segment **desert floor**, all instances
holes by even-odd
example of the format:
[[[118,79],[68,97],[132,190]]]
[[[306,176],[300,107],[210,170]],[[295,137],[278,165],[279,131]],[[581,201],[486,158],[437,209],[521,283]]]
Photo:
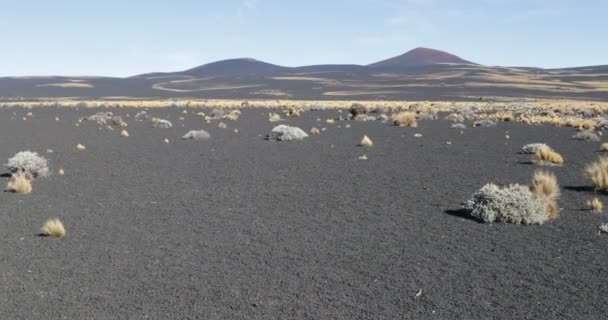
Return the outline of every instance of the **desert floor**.
[[[35,150],[49,159],[53,175],[35,181],[31,195],[0,193],[0,308],[4,319],[604,319],[608,313],[608,234],[598,235],[598,226],[608,221],[608,213],[596,214],[584,210],[585,202],[595,195],[583,173],[584,166],[599,155],[599,143],[570,140],[575,129],[504,123],[492,128],[451,129],[448,120],[420,121],[419,128],[402,128],[379,122],[338,121],[326,125],[325,119],[347,115],[336,111],[307,111],[301,118],[287,118],[282,123],[296,125],[307,131],[314,126],[328,129],[301,142],[275,142],[262,139],[277,123],[269,123],[266,109],[244,109],[240,121],[224,121],[229,128],[217,128],[218,120],[208,124],[194,114],[201,110],[151,109],[148,114],[171,120],[175,126],[170,129],[153,128],[150,121],[136,122],[133,117],[140,109],[112,109],[128,121],[128,139],[88,121],[76,126],[78,118],[95,113],[97,109],[46,108],[33,110],[33,118],[23,121],[27,109],[0,109],[0,158],[2,162],[21,150]],[[562,189],[560,218],[541,226],[480,223],[467,217],[460,204],[486,183],[528,183],[536,167],[528,162],[531,156],[518,154],[523,144],[544,141],[565,157],[564,166],[547,168],[557,174]],[[63,240],[36,236],[45,219],[59,217],[66,225],[67,235]],[[213,137],[205,142],[179,139],[189,129],[206,129]],[[356,146],[365,134],[376,143],[372,149]],[[83,152],[74,148],[79,142],[87,147]],[[368,160],[357,159],[366,153]],[[63,167],[65,176],[56,173]]]

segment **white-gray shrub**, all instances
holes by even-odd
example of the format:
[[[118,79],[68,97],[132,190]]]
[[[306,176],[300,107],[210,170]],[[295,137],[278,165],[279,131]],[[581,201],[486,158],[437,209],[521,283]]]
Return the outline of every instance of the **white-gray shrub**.
[[[451,128],[458,129],[465,129],[467,128],[465,124],[461,123],[455,123],[451,125]]]
[[[527,186],[516,184],[501,188],[492,183],[488,183],[473,195],[472,199],[466,202],[465,207],[473,217],[477,218],[485,222],[503,222],[517,224],[541,224],[548,220],[548,211],[545,203],[537,199]]]
[[[101,111],[103,112],[98,112],[85,118],[88,121],[97,121],[97,122],[101,121],[105,121],[109,122],[112,118],[113,114],[112,112],[105,112]]]
[[[287,141],[296,140],[301,140],[309,136],[307,133],[301,129],[297,127],[293,127],[285,125],[280,125],[275,127],[274,127],[268,137],[269,140]]]
[[[210,138],[210,134],[204,130],[200,129],[202,130],[192,130],[185,134],[182,138],[183,139],[201,140],[205,140]]]
[[[487,119],[483,119],[481,120],[475,121],[473,125],[475,127],[491,127],[496,126],[496,122],[492,120]]]
[[[48,176],[49,172],[48,163],[47,159],[39,155],[38,153],[29,151],[23,151],[16,154],[11,158],[8,161],[5,165],[11,173],[23,172],[24,173],[31,178],[44,177]]]
[[[597,121],[598,125],[597,126],[597,130],[607,130],[608,128],[608,119],[600,117],[597,117],[593,119],[593,120]]]
[[[589,130],[584,130],[586,131],[580,131],[576,133],[576,134],[572,136],[572,139],[589,141],[593,141],[595,142],[600,141],[600,136],[599,138],[598,134],[593,131]]]
[[[545,147],[549,148],[548,145],[547,145],[543,143],[529,143],[531,144],[527,144],[522,147],[521,153],[526,154],[535,154],[539,148],[540,149],[541,147]]]
[[[425,113],[420,115],[419,114],[418,120],[436,120],[438,118],[436,114],[433,114]]]
[[[608,223],[606,223],[601,225],[600,224],[599,229],[600,231],[606,233],[608,233]]]

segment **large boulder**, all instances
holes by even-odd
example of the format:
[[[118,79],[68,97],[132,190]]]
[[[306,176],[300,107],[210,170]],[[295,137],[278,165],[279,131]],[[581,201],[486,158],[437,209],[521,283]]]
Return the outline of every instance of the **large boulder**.
[[[274,127],[268,137],[269,140],[286,141],[301,140],[309,136],[306,132],[301,129],[297,127],[293,127],[285,125],[281,125]]]

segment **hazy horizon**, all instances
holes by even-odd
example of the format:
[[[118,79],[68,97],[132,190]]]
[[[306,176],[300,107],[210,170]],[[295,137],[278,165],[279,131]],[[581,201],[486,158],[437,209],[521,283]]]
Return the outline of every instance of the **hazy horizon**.
[[[139,0],[124,3],[114,0],[96,3],[86,3],[69,0],[59,3],[38,3],[34,1],[4,4],[5,17],[0,22],[0,34],[4,40],[4,49],[0,54],[0,76],[86,75],[91,76],[129,76],[142,73],[178,71],[219,60],[247,57],[283,66],[300,66],[322,64],[355,64],[364,65],[402,54],[417,47],[433,48],[454,54],[466,60],[485,65],[516,66],[559,68],[608,64],[608,57],[599,53],[608,51],[608,44],[602,40],[602,31],[608,27],[603,15],[608,9],[608,3],[591,1],[582,6],[572,1],[538,1],[475,0],[462,4],[441,0],[361,0],[351,1],[339,0],[326,3],[316,0],[303,3],[284,3],[274,0],[230,0],[219,3],[208,1],[181,1],[169,3],[149,3]]]

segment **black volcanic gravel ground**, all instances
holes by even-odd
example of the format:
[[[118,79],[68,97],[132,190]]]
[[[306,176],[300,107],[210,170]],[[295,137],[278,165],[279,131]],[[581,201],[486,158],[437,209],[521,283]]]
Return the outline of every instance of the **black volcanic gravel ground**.
[[[33,109],[33,118],[24,122],[25,109],[0,109],[0,158],[3,162],[17,152],[29,149],[48,156],[54,175],[34,181],[32,195],[0,193],[0,285],[1,319],[605,319],[608,315],[608,235],[598,235],[598,225],[608,221],[608,214],[595,214],[582,210],[585,202],[594,196],[582,172],[585,164],[598,156],[599,144],[571,140],[574,129],[502,123],[492,128],[450,129],[447,121],[422,121],[419,128],[400,128],[377,122],[339,122],[329,126],[323,120],[340,115],[337,111],[307,112],[300,118],[288,118],[284,123],[297,125],[308,131],[313,125],[327,130],[302,142],[269,142],[262,139],[276,123],[267,122],[267,109],[244,110],[240,121],[227,123],[227,130],[204,122],[192,112],[184,116],[181,109],[150,109],[149,114],[174,121],[174,129],[153,129],[150,122],[134,122],[135,109],[115,109],[116,114],[127,115],[129,138],[120,138],[119,131],[99,130],[95,122],[75,126],[77,119],[98,110]],[[525,162],[531,157],[517,154],[524,143],[547,142],[565,157],[564,167],[552,167],[563,187],[560,219],[541,226],[478,223],[460,215],[461,202],[486,183],[527,183],[536,167]],[[59,216],[66,225],[67,237],[59,240],[35,236],[45,219]],[[189,129],[206,129],[213,137],[207,141],[185,141],[178,139]],[[376,143],[373,148],[356,147],[365,133]],[[85,151],[75,150],[78,142],[87,146]],[[56,175],[58,168],[65,168],[65,176]],[[357,159],[367,153],[368,161]],[[606,203],[608,196],[598,195]]]

